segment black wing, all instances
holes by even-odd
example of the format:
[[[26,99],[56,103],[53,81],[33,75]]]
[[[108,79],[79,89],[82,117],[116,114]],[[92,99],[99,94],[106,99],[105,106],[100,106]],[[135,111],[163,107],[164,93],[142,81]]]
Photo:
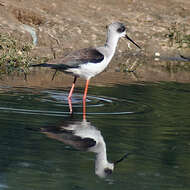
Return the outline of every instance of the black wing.
[[[103,61],[104,57],[104,55],[97,50],[92,48],[85,48],[87,49],[83,49],[73,52],[72,52],[66,56],[62,58],[55,60],[51,63],[50,64],[54,65],[53,67],[57,69],[77,68],[78,67],[82,64],[85,64],[89,62],[94,63],[96,63],[95,64],[100,62]]]
[[[56,59],[49,63],[40,64],[36,65],[32,65],[32,66],[37,67],[49,67],[53,69],[61,70],[65,70],[71,68],[78,68],[81,64],[85,64],[89,62],[96,64],[104,60],[104,55],[96,49],[94,48],[87,48],[76,51],[72,52],[69,54],[63,57]]]
[[[48,126],[50,127],[41,128],[41,132],[45,134],[50,138],[55,139],[73,147],[74,148],[78,150],[88,151],[88,149],[96,145],[96,141],[94,139],[90,138],[82,138],[79,136],[74,135],[72,131],[69,131],[60,127],[52,126]]]

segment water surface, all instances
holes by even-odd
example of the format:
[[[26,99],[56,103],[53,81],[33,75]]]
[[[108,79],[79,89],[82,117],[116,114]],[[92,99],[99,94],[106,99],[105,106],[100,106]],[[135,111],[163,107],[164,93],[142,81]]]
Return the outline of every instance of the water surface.
[[[150,190],[163,189],[189,190],[190,186],[190,93],[190,84],[174,83],[143,83],[139,84],[117,85],[110,87],[90,87],[87,99],[86,117],[88,122],[100,132],[106,144],[107,152],[107,157],[110,162],[117,160],[126,153],[131,153],[125,160],[117,165],[112,174],[104,178],[102,178],[95,174],[95,154],[92,152],[81,151],[72,146],[55,139],[49,137],[40,131],[42,128],[50,126],[60,126],[69,121],[82,122],[82,97],[83,89],[77,88],[73,97],[73,106],[74,114],[70,116],[67,101],[68,89],[13,88],[5,86],[0,87],[0,189],[29,190],[37,189],[44,190],[55,189],[53,190],[70,189],[74,190],[95,189],[129,189],[133,190],[142,189]]]

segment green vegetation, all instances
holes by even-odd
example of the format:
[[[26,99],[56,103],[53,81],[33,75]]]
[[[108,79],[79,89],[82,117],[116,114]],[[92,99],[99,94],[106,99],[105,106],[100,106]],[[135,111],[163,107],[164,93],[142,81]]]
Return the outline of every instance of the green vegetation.
[[[22,42],[16,39],[8,34],[0,34],[0,75],[14,73],[23,73],[25,74],[29,72],[29,65],[31,64],[42,63],[44,60],[45,62],[44,58],[37,57],[33,57],[29,54],[31,54],[32,46],[31,44],[24,42]]]
[[[177,48],[190,48],[190,34],[187,34],[186,28],[185,25],[182,25],[177,23],[173,23],[168,29],[168,34],[166,34],[166,37],[169,38],[169,43],[170,47],[175,46],[173,45],[177,45]]]

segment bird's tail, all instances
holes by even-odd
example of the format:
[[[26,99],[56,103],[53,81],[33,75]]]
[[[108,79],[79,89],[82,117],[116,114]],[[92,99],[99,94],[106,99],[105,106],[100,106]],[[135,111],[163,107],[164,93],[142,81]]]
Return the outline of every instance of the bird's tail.
[[[69,66],[62,64],[56,64],[46,63],[42,63],[40,64],[33,64],[29,66],[32,67],[47,67],[52,69],[61,70],[63,71],[69,69],[67,68],[71,68]]]
[[[52,64],[44,63],[40,63],[42,64],[35,64],[29,65],[32,67],[48,67],[52,68]]]
[[[33,64],[29,66],[32,67],[47,67],[53,69],[57,69],[55,70],[59,69],[59,65],[55,64],[43,63],[39,64]],[[63,68],[62,67],[62,69],[63,69]]]

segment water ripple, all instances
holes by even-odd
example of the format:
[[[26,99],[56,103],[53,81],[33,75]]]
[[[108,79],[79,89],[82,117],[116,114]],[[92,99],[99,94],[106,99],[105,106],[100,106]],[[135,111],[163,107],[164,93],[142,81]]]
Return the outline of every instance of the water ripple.
[[[42,91],[38,93],[31,93],[35,90],[31,88],[31,91],[27,90],[23,92],[23,90],[21,91],[16,90],[3,93],[1,91],[1,95],[0,106],[0,110],[4,112],[11,112],[25,114],[31,114],[55,116],[63,116],[69,114],[68,103],[67,99],[68,93],[61,91],[50,90]],[[112,97],[99,96],[95,96],[89,95],[87,98],[86,102],[87,115],[120,115],[137,114],[150,112],[152,109],[150,106],[137,102],[134,100],[120,99]],[[72,103],[74,114],[82,114],[82,99],[83,95],[75,93],[72,98]]]

